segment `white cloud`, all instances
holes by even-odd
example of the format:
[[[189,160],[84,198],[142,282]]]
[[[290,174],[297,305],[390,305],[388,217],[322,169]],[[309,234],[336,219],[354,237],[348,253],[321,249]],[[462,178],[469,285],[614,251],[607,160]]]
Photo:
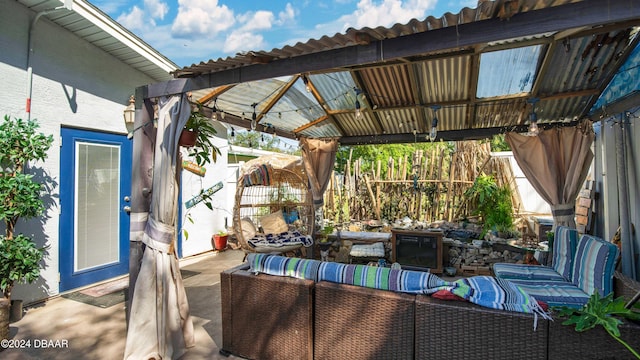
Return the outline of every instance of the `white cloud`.
[[[261,11],[263,10],[252,13],[242,18],[245,19],[244,23],[241,27],[244,31],[262,30],[271,28],[274,21],[274,14],[269,11]]]
[[[167,3],[157,0],[144,0],[144,8],[142,9],[137,6],[133,6],[129,13],[123,13],[115,20],[118,22],[129,30],[142,30],[152,28],[156,26],[155,18],[162,20],[169,10]]]
[[[144,6],[145,10],[149,12],[152,18],[157,19],[163,20],[165,15],[168,13],[169,8],[167,3],[163,2],[159,0],[144,0]]]
[[[339,17],[334,21],[327,23],[317,24],[312,31],[306,31],[302,37],[293,37],[284,43],[294,43],[298,41],[304,42],[310,38],[319,38],[325,35],[332,36],[338,33],[344,33],[349,27],[359,29],[365,27],[375,28],[379,26],[390,27],[397,23],[408,23],[412,18],[421,19],[425,18],[429,10],[434,8],[438,0],[359,0],[356,9],[352,12]]]
[[[290,3],[287,3],[284,11],[279,12],[278,17],[278,19],[276,23],[278,25],[283,25],[289,22],[290,21],[295,21],[295,18],[297,14],[296,10],[293,7]]]
[[[339,18],[345,23],[340,31],[344,31],[350,27],[358,28],[369,27],[373,28],[379,26],[389,27],[397,23],[406,23],[414,18],[421,18],[425,16],[427,10],[431,9],[436,5],[436,0],[411,0],[407,1],[395,0],[383,0],[380,4],[371,0],[360,0],[354,13]]]
[[[116,21],[126,28],[130,30],[140,30],[145,28],[145,15],[144,11],[136,6],[134,6],[128,14],[123,14],[118,17]]]
[[[225,5],[218,6],[218,0],[178,0],[179,6],[177,15],[172,26],[172,32],[175,36],[179,37],[202,36],[211,38],[216,36],[220,32],[227,30],[235,24],[234,12]]]
[[[226,53],[230,53],[234,54],[241,50],[254,49],[261,49],[265,47],[264,39],[262,35],[251,32],[238,30],[231,33],[226,39],[222,50]]]

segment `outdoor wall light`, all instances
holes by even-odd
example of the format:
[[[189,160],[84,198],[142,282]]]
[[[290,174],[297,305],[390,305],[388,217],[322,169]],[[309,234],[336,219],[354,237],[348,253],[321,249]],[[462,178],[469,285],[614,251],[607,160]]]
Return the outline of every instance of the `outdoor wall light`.
[[[123,113],[125,125],[128,134],[131,136],[134,130],[135,112],[135,97],[131,94],[128,105],[125,108]]]

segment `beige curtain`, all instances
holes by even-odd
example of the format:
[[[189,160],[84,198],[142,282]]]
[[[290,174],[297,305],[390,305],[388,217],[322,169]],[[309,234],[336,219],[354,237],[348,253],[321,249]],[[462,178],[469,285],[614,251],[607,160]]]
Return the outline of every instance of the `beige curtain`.
[[[187,348],[195,345],[193,325],[175,251],[177,210],[179,187],[178,178],[179,174],[178,143],[180,132],[190,115],[191,109],[187,95],[160,98],[157,135],[154,139],[153,151],[135,154],[136,148],[135,144],[138,134],[134,135],[134,168],[140,167],[138,172],[153,171],[148,216],[144,216],[144,209],[137,209],[143,218],[132,218],[132,240],[144,244],[135,282],[129,284],[132,294],[124,359],[173,359],[182,356]],[[133,192],[148,196],[149,192],[134,188]],[[150,165],[148,157],[152,157],[152,168],[147,167]],[[134,179],[134,186],[142,185]]]
[[[300,138],[299,142],[301,147],[305,170],[310,181],[313,198],[313,203],[315,208],[321,208],[323,204],[323,196],[328,184],[334,166],[338,144],[337,139],[326,140],[322,139]]]
[[[575,127],[554,128],[542,131],[536,136],[528,136],[515,133],[507,133],[506,138],[512,149],[515,158],[525,175],[542,198],[550,204],[554,221],[554,226],[563,225],[575,228],[575,200],[585,180],[594,156],[591,147],[595,137],[590,122],[584,122]]]

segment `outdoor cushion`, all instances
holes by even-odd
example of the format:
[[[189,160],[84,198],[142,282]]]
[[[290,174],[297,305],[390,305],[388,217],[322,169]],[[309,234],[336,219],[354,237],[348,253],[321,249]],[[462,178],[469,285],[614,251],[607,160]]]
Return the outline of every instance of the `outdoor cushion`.
[[[536,265],[530,265],[510,263],[497,263],[493,265],[493,271],[496,277],[504,279],[540,280],[569,281],[551,267]]]
[[[254,224],[249,217],[243,217],[245,218],[241,219],[241,223],[242,233],[243,239],[249,239],[253,238],[256,234],[257,230]]]
[[[616,245],[593,236],[584,234],[579,240],[574,261],[572,273],[572,283],[590,295],[597,290],[601,296],[605,296],[613,291],[613,277],[615,270],[615,265],[620,251]]]
[[[312,245],[313,241],[310,236],[302,234],[296,230],[292,230],[276,234],[258,234],[247,241],[249,245],[253,247],[255,252],[263,253],[276,252],[285,252],[297,249],[303,246],[307,247]]]
[[[350,256],[355,257],[372,257],[385,258],[385,252],[384,245],[381,241],[373,244],[361,244],[353,245],[350,252]]]
[[[578,234],[577,230],[569,228],[565,226],[556,226],[553,245],[552,263],[553,269],[567,280],[572,280],[573,261],[578,240]]]
[[[494,264],[493,269],[495,276],[500,278],[507,279],[542,280],[566,281],[571,282],[571,278],[573,263],[573,259],[576,249],[578,236],[578,232],[574,229],[569,228],[565,226],[557,226],[554,238],[552,259],[552,266],[542,266],[522,264],[504,263],[498,263]]]
[[[565,306],[575,308],[581,308],[589,300],[589,295],[573,284],[566,281],[553,281],[542,279],[532,279],[528,280],[520,279],[513,279],[509,280],[537,300],[545,303],[551,306]]]
[[[284,219],[282,211],[279,210],[270,214],[262,216],[259,220],[265,234],[280,234],[288,230],[288,226]]]

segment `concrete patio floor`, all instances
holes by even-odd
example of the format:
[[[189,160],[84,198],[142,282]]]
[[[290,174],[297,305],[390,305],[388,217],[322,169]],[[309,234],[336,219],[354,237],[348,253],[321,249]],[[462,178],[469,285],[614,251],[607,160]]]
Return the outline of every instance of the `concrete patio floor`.
[[[26,308],[22,320],[10,324],[10,339],[30,341],[30,346],[22,349],[0,349],[0,358],[5,360],[44,359],[123,359],[126,337],[125,302],[104,308],[83,303],[60,296],[56,296],[45,302]],[[220,272],[241,263],[244,255],[241,250],[229,250],[222,252],[210,252],[181,260],[181,269],[199,273],[183,279],[194,324],[196,346],[190,349],[180,359],[238,359],[233,356],[225,357],[219,354],[219,349],[222,343],[222,333],[220,299]],[[47,345],[56,345],[56,340],[61,347],[43,347]]]

